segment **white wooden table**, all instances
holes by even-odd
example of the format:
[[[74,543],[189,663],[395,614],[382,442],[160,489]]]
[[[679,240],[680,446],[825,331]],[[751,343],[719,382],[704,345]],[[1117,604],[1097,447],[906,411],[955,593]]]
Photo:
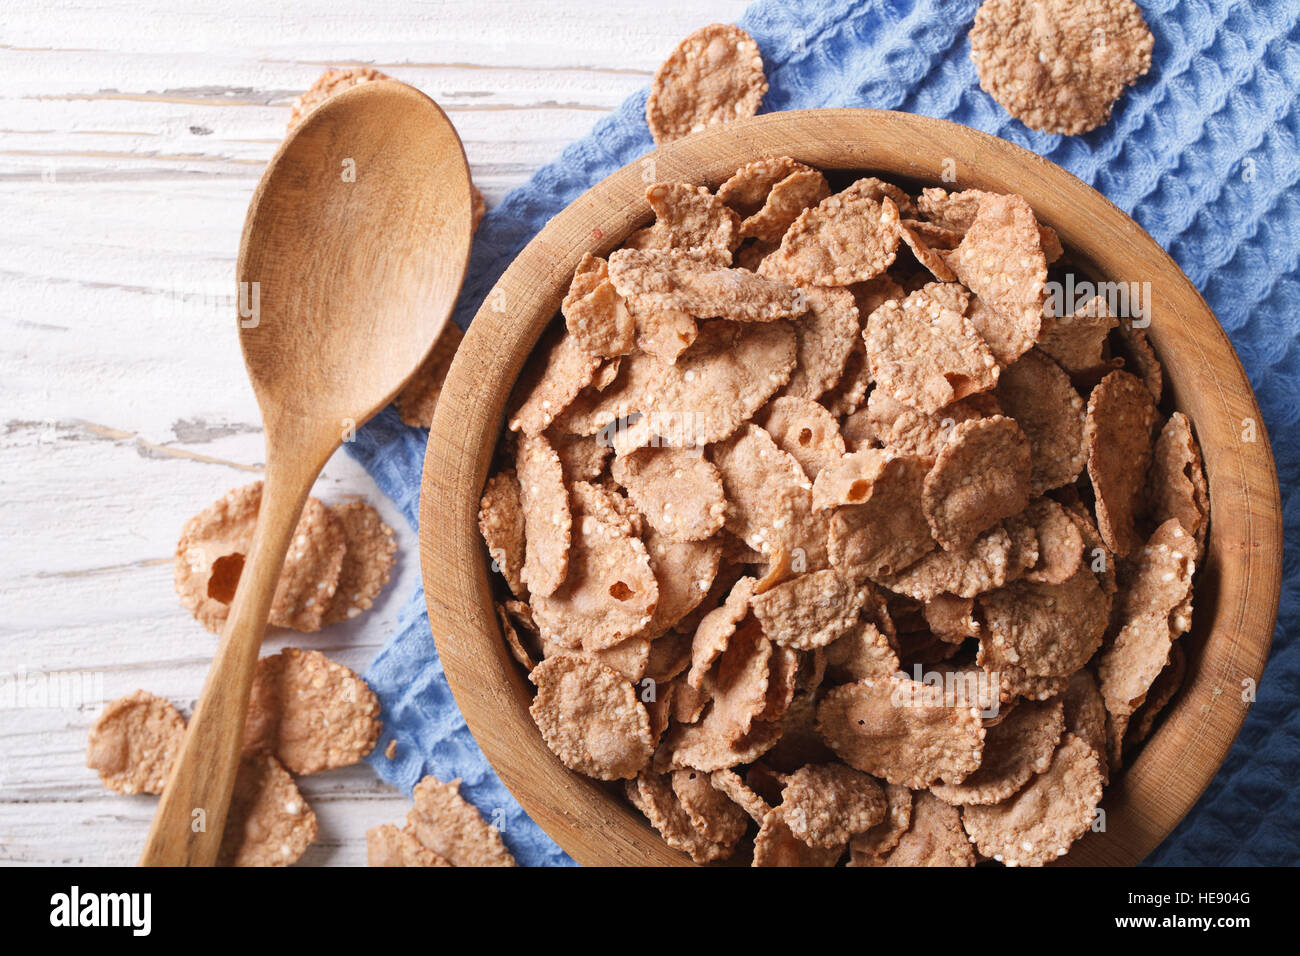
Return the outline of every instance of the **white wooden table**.
[[[0,614],[0,862],[11,864],[130,864],[137,855],[156,800],[109,794],[83,765],[86,732],[103,702],[142,687],[191,712],[216,640],[182,609],[172,587],[172,556],[182,522],[230,488],[257,479],[264,455],[259,420],[238,349],[231,292],[238,241],[247,201],[284,131],[290,101],[327,66],[372,65],[429,93],[453,118],[489,207],[643,84],[678,40],[705,23],[737,19],[743,0],[566,0],[557,3],[520,0],[300,0],[271,4],[225,0],[6,0],[0,8]],[[266,647],[312,646],[361,671],[377,653],[419,578],[416,538],[358,465],[341,452],[328,464],[315,492],[328,502],[359,495],[375,504],[400,536],[395,577],[371,613],[313,635],[271,635]],[[301,789],[319,816],[320,838],[302,861],[308,864],[363,864],[366,828],[403,817],[407,802],[363,765],[303,779]]]

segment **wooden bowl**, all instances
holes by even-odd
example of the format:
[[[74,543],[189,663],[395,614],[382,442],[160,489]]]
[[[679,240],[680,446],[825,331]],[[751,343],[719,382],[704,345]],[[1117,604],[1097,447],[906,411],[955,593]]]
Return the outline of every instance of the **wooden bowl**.
[[[1080,268],[1097,279],[1150,282],[1154,318],[1149,333],[1164,365],[1172,405],[1190,416],[1202,447],[1212,505],[1209,545],[1198,574],[1193,631],[1182,640],[1189,653],[1189,679],[1152,738],[1105,792],[1106,831],[1085,835],[1065,860],[1078,864],[1135,864],[1153,850],[1189,810],[1220,767],[1244,719],[1243,681],[1258,681],[1267,657],[1279,598],[1282,542],[1278,481],[1262,417],[1238,358],[1216,318],[1176,264],[1133,220],[1080,180],[1037,155],[967,127],[915,115],[869,110],[788,111],[715,127],[657,150],[608,177],[562,211],[526,247],[485,300],[453,363],[432,425],[423,474],[420,532],[422,568],[432,630],[450,686],[475,738],[501,778],[528,812],[576,861],[588,865],[682,865],[688,858],[667,847],[639,814],[604,785],[566,769],[548,750],[528,713],[533,691],[504,646],[493,607],[486,552],[477,529],[477,507],[511,387],[541,332],[554,316],[583,253],[606,254],[651,217],[644,195],[647,179],[715,185],[748,160],[784,153],[822,170],[864,171],[957,189],[974,188],[1021,194],[1058,234]]]

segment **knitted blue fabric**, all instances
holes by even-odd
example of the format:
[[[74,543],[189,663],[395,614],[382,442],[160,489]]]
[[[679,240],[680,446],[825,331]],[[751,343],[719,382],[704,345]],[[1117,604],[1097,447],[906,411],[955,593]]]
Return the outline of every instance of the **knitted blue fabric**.
[[[1300,707],[1300,649],[1293,637],[1300,608],[1295,542],[1300,520],[1300,447],[1292,445],[1300,384],[1300,283],[1296,275],[1300,235],[1300,96],[1300,6],[1293,2],[1258,3],[1154,0],[1140,4],[1155,38],[1152,71],[1121,97],[1108,124],[1080,137],[1064,137],[1032,131],[1010,117],[979,86],[966,39],[978,1],[830,0],[800,3],[761,0],[740,21],[762,49],[771,86],[763,111],[836,106],[887,108],[945,118],[1000,136],[1062,165],[1127,211],[1171,254],[1203,294],[1231,337],[1257,392],[1276,455],[1283,496],[1287,546],[1281,607],[1271,660],[1240,739],[1200,803],[1147,862],[1158,864],[1300,864]],[[524,813],[491,769],[470,735],[450,693],[430,633],[423,592],[410,597],[398,629],[365,675],[384,703],[385,737],[370,762],[384,779],[408,792],[425,773],[464,778],[463,791],[502,831],[513,853],[526,866],[573,863]],[[486,215],[477,235],[455,321],[464,328],[511,259],[550,218],[597,181],[651,149],[642,90]],[[426,432],[404,427],[390,408],[365,427],[349,449],[415,526]],[[401,743],[395,762],[378,756],[391,736]]]

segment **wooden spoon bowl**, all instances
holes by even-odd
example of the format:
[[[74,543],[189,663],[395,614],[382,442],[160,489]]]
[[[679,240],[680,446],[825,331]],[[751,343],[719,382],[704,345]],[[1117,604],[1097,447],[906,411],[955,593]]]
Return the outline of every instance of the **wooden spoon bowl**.
[[[652,152],[656,179],[716,186],[744,162],[784,153],[822,170],[860,171],[955,189],[975,188],[1022,194],[1057,233],[1080,269],[1098,280],[1150,282],[1152,319],[1149,335],[1164,365],[1171,404],[1189,415],[1202,447],[1213,510],[1209,540],[1197,581],[1194,628],[1183,640],[1189,655],[1188,679],[1154,735],[1105,792],[1106,830],[1084,836],[1065,859],[1072,864],[1135,864],[1155,848],[1190,809],[1220,767],[1244,720],[1243,681],[1259,681],[1268,652],[1279,598],[1282,542],[1278,483],[1262,416],[1237,356],[1216,318],[1176,264],[1135,222],[1093,189],[1049,161],[997,138],[952,123],[896,112],[838,109],[771,114],[710,129]],[[492,765],[529,814],[577,861],[593,865],[686,864],[686,857],[667,847],[641,816],[606,786],[566,769],[549,751],[528,714],[533,690],[505,648],[494,612],[487,557],[476,523],[479,497],[501,429],[506,398],[531,349],[556,312],[583,253],[606,254],[650,218],[640,160],[606,178],[557,215],[522,252],[486,299],[457,355],[441,396],[426,452],[421,505],[421,558],[430,620],[443,667],[467,723]],[[945,170],[955,171],[956,182],[941,179]]]

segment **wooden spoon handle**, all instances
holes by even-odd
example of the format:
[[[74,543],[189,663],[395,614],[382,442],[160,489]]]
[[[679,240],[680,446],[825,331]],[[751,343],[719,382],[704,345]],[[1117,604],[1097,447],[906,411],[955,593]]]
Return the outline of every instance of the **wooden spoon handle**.
[[[253,544],[242,571],[222,636],[179,754],[171,770],[140,859],[141,866],[210,866],[216,863],[239,761],[253,674],[279,576],[304,505],[318,471],[297,466],[278,472],[269,457]]]

